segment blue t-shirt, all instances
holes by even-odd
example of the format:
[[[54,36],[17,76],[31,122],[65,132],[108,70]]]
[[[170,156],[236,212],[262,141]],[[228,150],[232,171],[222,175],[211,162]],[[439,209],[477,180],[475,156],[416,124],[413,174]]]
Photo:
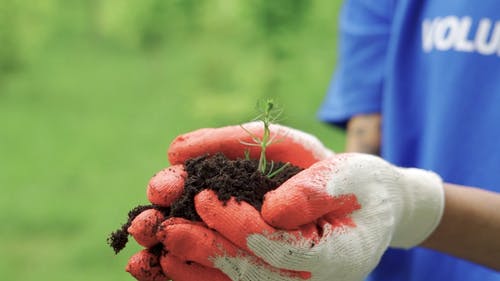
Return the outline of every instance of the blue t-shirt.
[[[471,1],[467,0],[347,0],[344,5],[340,20],[339,62],[327,96],[318,116],[326,122],[343,126],[349,118],[356,114],[380,112],[383,116],[381,153],[384,158],[399,166],[418,167],[435,171],[448,182],[478,187],[499,192],[500,188],[500,0]],[[474,281],[500,280],[500,273],[444,254],[421,248],[409,250],[388,250],[368,280],[399,281],[431,281],[435,280]]]

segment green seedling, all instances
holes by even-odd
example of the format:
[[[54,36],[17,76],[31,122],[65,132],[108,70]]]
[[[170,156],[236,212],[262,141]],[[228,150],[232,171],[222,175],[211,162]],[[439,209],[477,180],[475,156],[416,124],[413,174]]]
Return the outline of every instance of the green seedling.
[[[262,121],[264,128],[264,132],[262,138],[258,137],[243,126],[240,126],[251,136],[253,143],[241,141],[241,143],[250,146],[260,147],[260,154],[258,166],[258,170],[269,178],[273,177],[285,169],[290,163],[286,163],[278,169],[274,170],[274,161],[268,162],[266,156],[266,150],[268,146],[280,142],[282,139],[275,139],[276,135],[271,136],[270,129],[270,125],[278,120],[282,113],[282,109],[275,106],[273,99],[267,99],[258,103],[257,107],[259,114],[254,120]],[[245,150],[245,159],[249,159],[249,150]]]

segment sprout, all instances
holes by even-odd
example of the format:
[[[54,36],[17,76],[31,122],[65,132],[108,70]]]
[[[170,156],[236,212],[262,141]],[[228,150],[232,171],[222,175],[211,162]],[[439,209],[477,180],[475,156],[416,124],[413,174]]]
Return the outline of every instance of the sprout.
[[[240,127],[250,135],[253,142],[252,143],[240,141],[244,145],[260,147],[260,154],[258,166],[258,170],[269,178],[271,178],[286,168],[290,163],[286,163],[278,169],[274,170],[274,161],[271,161],[268,166],[268,162],[266,156],[266,150],[268,146],[280,142],[281,139],[276,140],[275,136],[271,136],[270,131],[270,127],[271,123],[276,122],[281,115],[283,110],[275,106],[273,99],[267,99],[264,101],[260,101],[257,106],[259,114],[254,120],[262,121],[264,128],[264,132],[261,139],[243,126]],[[245,150],[245,159],[249,159],[249,150]]]

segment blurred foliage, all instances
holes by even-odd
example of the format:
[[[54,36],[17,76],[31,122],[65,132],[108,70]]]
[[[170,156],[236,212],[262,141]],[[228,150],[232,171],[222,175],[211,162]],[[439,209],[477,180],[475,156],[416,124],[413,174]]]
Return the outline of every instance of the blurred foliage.
[[[151,175],[168,165],[165,153],[169,143],[176,135],[202,127],[212,127],[246,122],[255,115],[254,105],[261,97],[272,97],[285,109],[282,123],[312,133],[337,152],[343,149],[344,133],[319,122],[315,115],[327,88],[335,63],[336,20],[340,3],[336,1],[277,0],[273,1],[193,0],[42,0],[36,1],[0,0],[0,221],[0,245],[3,253],[0,259],[0,280],[19,281],[42,280],[133,280],[122,270],[129,256],[140,248],[133,243],[117,257],[105,243],[106,236],[124,221],[128,210],[146,201],[144,189]]]

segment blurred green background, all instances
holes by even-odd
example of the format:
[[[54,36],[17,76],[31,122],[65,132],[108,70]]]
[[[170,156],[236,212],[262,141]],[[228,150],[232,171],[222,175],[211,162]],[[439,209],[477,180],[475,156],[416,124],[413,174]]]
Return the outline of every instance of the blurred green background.
[[[107,235],[125,221],[128,210],[137,205],[146,203],[145,186],[155,172],[167,166],[166,149],[176,135],[198,128],[242,123],[253,118],[256,100],[273,96],[285,109],[282,123],[314,134],[335,151],[343,150],[344,134],[317,121],[316,112],[327,89],[335,64],[336,25],[340,1],[268,0],[132,0],[48,0],[30,1],[0,0],[0,250],[0,281],[57,280],[133,280],[123,269],[129,256],[140,248],[133,243],[117,256],[106,244]]]

